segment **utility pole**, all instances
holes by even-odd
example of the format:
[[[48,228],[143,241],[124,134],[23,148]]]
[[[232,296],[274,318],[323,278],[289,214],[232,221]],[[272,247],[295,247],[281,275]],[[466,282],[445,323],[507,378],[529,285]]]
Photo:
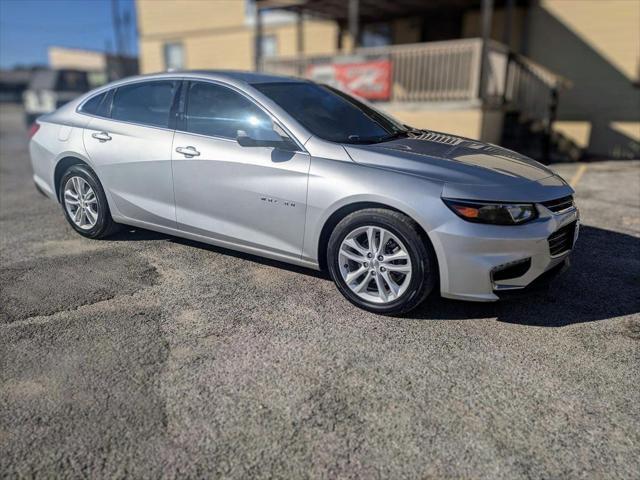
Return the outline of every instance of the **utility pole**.
[[[127,57],[131,51],[130,47],[131,47],[130,37],[131,29],[131,14],[130,10],[125,10],[122,15],[122,19],[123,41],[124,44],[123,53]]]

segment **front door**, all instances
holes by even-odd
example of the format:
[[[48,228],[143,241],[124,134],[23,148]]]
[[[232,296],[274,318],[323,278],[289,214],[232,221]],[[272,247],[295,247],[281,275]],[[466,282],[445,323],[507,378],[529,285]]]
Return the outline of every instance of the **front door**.
[[[270,147],[242,147],[235,140],[238,130],[246,130],[262,123],[271,123],[271,117],[241,93],[215,82],[189,82],[186,92],[186,108],[182,130],[175,133],[172,152],[176,214],[179,229],[225,242],[266,250],[277,254],[297,257],[301,256],[305,219],[309,155],[298,151],[291,141],[291,148],[282,149]]]
[[[106,114],[109,118],[93,117],[84,131],[84,145],[104,187],[117,211],[112,213],[153,225],[172,228],[176,227],[171,164],[171,153],[174,130],[169,129],[169,115],[178,82],[169,80],[134,83],[120,87],[114,93],[112,108]]]

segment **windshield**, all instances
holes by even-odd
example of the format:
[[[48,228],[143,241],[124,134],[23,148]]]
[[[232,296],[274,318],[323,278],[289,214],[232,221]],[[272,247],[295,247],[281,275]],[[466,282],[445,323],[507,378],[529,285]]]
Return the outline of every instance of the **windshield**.
[[[310,83],[302,83],[283,82],[258,84],[253,86],[275,102],[313,134],[325,140],[341,143],[357,144],[362,143],[377,143],[395,138],[404,134],[407,130],[400,124],[395,122],[383,114],[350,96],[331,87]]]

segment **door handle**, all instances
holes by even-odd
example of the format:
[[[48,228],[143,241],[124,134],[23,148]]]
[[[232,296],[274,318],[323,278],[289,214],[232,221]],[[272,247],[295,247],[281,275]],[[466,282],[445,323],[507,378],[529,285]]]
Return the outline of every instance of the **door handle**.
[[[200,152],[196,150],[196,148],[192,146],[189,146],[185,147],[177,147],[175,151],[186,156],[184,157],[190,158],[201,155],[200,154]]]
[[[101,132],[97,133],[93,133],[92,136],[95,139],[99,140],[100,142],[104,142],[112,140],[112,137],[106,132]]]

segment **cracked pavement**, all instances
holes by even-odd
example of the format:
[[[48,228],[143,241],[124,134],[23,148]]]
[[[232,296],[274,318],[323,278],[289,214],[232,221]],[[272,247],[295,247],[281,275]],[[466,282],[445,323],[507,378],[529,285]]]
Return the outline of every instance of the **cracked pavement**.
[[[107,241],[83,240],[66,224],[59,206],[41,196],[33,186],[20,110],[2,105],[0,119],[0,476],[50,478],[176,477],[251,478],[639,478],[640,469],[640,162],[590,162],[576,189],[584,226],[568,273],[556,281],[547,295],[500,304],[473,304],[430,298],[422,308],[402,318],[381,317],[353,308],[322,274],[151,232],[130,229]],[[575,163],[554,166],[568,180],[577,172]]]

